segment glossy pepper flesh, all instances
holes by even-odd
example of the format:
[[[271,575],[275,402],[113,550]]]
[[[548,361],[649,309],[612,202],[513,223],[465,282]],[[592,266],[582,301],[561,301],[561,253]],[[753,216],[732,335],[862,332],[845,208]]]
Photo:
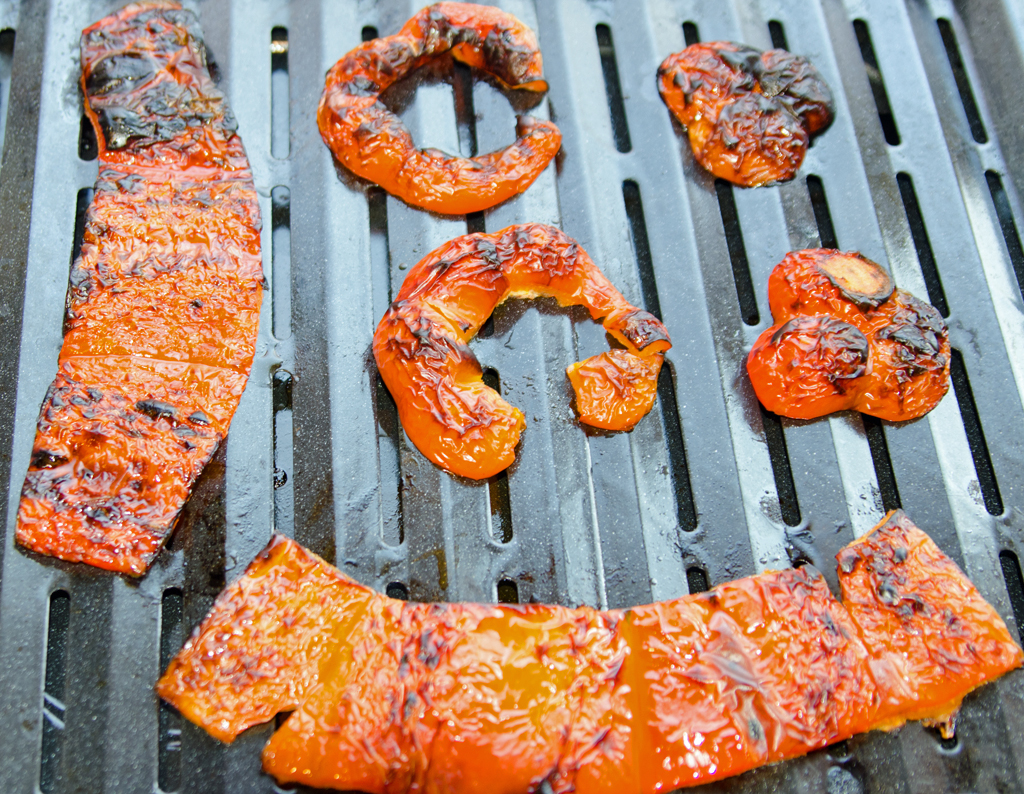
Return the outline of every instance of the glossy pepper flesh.
[[[99,174],[86,218],[81,252],[71,268],[63,341],[56,378],[45,396],[18,514],[17,542],[34,551],[134,575],[143,574],[167,538],[195,480],[224,437],[243,390],[253,358],[262,293],[259,208],[252,177],[231,111],[210,76],[196,17],[172,2],[131,5],[83,31],[81,42],[82,85],[86,112],[96,131],[99,147]]]
[[[916,418],[933,409],[949,388],[950,347],[946,325],[938,311],[904,290],[896,289],[885,269],[857,253],[845,253],[827,248],[790,252],[773,271],[768,284],[769,303],[775,324],[761,334],[748,355],[747,368],[758,400],[773,413],[793,418],[808,419],[851,408],[892,422]]]
[[[510,88],[539,92],[548,90],[542,76],[542,60],[534,32],[513,16],[496,8],[466,3],[441,2],[420,10],[397,34],[364,42],[337,62],[328,73],[318,112],[318,122],[322,137],[340,163],[358,176],[369,180],[412,205],[443,214],[462,214],[488,209],[528,188],[561,147],[561,133],[553,123],[528,116],[518,116],[515,143],[501,150],[469,159],[449,155],[434,149],[416,149],[410,133],[398,117],[378,99],[387,87],[444,53],[488,73]]]
[[[1022,664],[1024,657],[1003,622],[951,560],[900,512],[837,555],[844,602],[837,601],[813,566],[765,573],[664,603],[610,612],[537,605],[414,604],[390,599],[350,580],[290,540],[277,536],[237,582],[228,588],[158,683],[157,692],[193,721],[224,741],[279,712],[294,710],[263,751],[263,767],[282,784],[291,782],[378,794],[410,791],[525,792],[547,781],[556,793],[653,792],[698,784],[799,755],[873,728],[893,728],[908,719],[926,719],[948,728],[963,697],[974,688]]]
[[[653,315],[628,303],[575,240],[553,227],[537,224],[512,226],[493,234],[472,234],[458,237],[431,252],[409,271],[396,298],[378,325],[372,347],[379,371],[397,405],[403,428],[416,447],[431,461],[456,474],[480,480],[510,466],[524,423],[523,414],[482,381],[482,368],[467,344],[499,304],[509,297],[554,297],[563,305],[583,305],[625,349],[595,357],[569,368],[569,377],[577,391],[581,420],[612,430],[628,430],[651,408],[663,352],[672,345],[666,329]],[[597,396],[608,402],[596,412],[590,407]]]
[[[697,43],[667,57],[658,70],[658,87],[664,102],[687,131],[696,161],[716,176],[745,187],[771,184],[792,179],[802,163],[812,135],[821,132],[832,123],[834,107],[830,89],[814,66],[807,60],[783,50],[760,51],[744,45],[730,42]]]

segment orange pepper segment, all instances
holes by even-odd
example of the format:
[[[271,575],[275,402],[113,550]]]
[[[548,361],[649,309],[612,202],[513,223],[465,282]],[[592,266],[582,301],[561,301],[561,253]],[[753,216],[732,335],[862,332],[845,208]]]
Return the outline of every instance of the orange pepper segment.
[[[628,348],[629,356],[653,359],[672,344],[664,325],[651,314],[630,304],[602,273],[579,244],[556,228],[535,223],[509,227],[493,234],[469,234],[450,241],[429,254],[410,270],[395,300],[377,327],[372,348],[380,374],[395,400],[402,425],[410,439],[429,460],[456,474],[475,479],[491,476],[510,466],[525,421],[521,412],[483,383],[481,366],[467,344],[499,304],[508,297],[554,297],[563,305],[582,305]],[[637,379],[642,370],[656,381],[657,369],[650,375],[650,364],[633,363],[627,366],[635,383],[617,411],[625,411],[616,422],[637,421],[652,406]],[[608,361],[628,362],[617,354]]]
[[[488,209],[525,190],[538,177],[561,146],[561,133],[553,123],[526,116],[517,117],[516,142],[504,149],[469,159],[449,155],[433,149],[417,149],[406,126],[377,99],[386,88],[434,58],[449,52],[457,59],[487,72],[509,87],[531,91],[547,91],[547,84],[541,79],[542,61],[535,34],[515,17],[496,8],[472,4],[443,2],[421,10],[395,35],[365,42],[345,56],[328,72],[318,112],[318,124],[325,143],[345,167],[414,206],[444,214],[463,214]]]
[[[296,709],[263,750],[263,765],[280,782],[371,792],[422,790],[467,794],[486,788],[503,794],[536,789],[546,781],[557,794],[670,791],[794,757],[873,728],[891,729],[911,718],[946,722],[966,692],[1022,664],[1024,656],[1003,622],[951,560],[899,511],[837,555],[844,602],[838,602],[813,566],[765,573],[716,586],[709,592],[622,611],[531,605],[417,604],[388,599],[350,580],[291,541],[277,537],[243,576],[228,588],[157,686],[159,694],[213,734],[229,739],[245,727],[282,710]]]
[[[581,422],[590,426],[613,431],[629,431],[650,411],[657,393],[657,380],[664,358],[660,353],[642,357],[624,350],[615,349],[573,364],[566,369],[576,396],[576,406]]]
[[[746,187],[772,184],[792,179],[803,161],[811,135],[824,130],[831,122],[835,110],[829,88],[812,64],[805,59],[782,50],[761,51],[731,42],[698,43],[667,57],[658,70],[659,91],[668,108],[688,131],[691,147],[698,162],[716,176]]]

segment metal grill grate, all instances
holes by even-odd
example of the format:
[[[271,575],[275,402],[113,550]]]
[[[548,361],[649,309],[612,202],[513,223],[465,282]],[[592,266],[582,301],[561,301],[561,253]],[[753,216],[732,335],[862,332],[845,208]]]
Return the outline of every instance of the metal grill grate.
[[[395,31],[418,7],[412,0],[321,2],[214,0],[195,4],[250,157],[263,208],[266,297],[256,364],[228,440],[199,482],[169,549],[140,583],[27,555],[12,546],[14,517],[39,405],[55,369],[79,192],[92,187],[97,166],[80,140],[77,46],[80,29],[118,7],[108,0],[0,0],[0,42],[0,335],[0,450],[0,482],[7,483],[7,532],[0,559],[0,791],[269,792],[277,789],[259,770],[259,751],[274,727],[255,728],[226,748],[158,704],[151,686],[188,631],[275,531],[289,533],[354,577],[394,596],[422,600],[535,601],[623,606],[675,596],[767,568],[812,562],[835,584],[833,554],[899,504],[953,556],[1008,621],[1024,613],[1020,557],[1024,540],[1024,320],[1018,191],[1024,186],[1023,11],[999,0],[732,0],[499,0],[539,32],[551,92],[530,112],[556,120],[565,136],[561,155],[527,193],[489,212],[450,220],[415,210],[336,169],[315,128],[315,110],[327,67],[362,39]],[[544,301],[503,305],[473,346],[495,384],[528,418],[517,461],[506,475],[478,485],[443,474],[408,445],[368,353],[372,332],[410,265],[451,236],[526,221],[554,223],[579,240],[629,300],[661,315],[673,336],[655,410],[630,434],[587,433],[575,421],[564,366],[608,347],[603,331],[582,313]],[[788,250],[822,243],[858,250],[890,267],[900,286],[944,304],[957,359],[955,388],[928,418],[898,426],[849,414],[807,423],[760,412],[743,370],[746,350],[770,321],[764,290],[769,272]],[[775,189],[735,190],[695,168],[683,135],[658,97],[653,73],[664,56],[696,38],[740,40],[764,49],[781,42],[812,59],[836,92],[838,119],[815,143],[797,180]],[[893,734],[876,733],[713,787],[726,790],[863,792],[1018,791],[1024,784],[1024,676],[1013,674],[967,699],[953,743],[915,724]],[[522,101],[467,70],[441,64],[392,89],[389,97],[420,143],[467,155],[508,144]]]

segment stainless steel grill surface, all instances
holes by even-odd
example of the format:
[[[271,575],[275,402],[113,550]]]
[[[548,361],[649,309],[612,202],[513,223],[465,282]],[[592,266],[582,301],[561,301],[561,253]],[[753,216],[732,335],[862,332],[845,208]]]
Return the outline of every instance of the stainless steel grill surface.
[[[0,0],[0,451],[0,481],[7,485],[6,533],[0,556],[0,790],[7,792],[268,792],[279,790],[259,770],[259,751],[274,726],[253,729],[228,748],[156,702],[152,683],[226,582],[235,578],[275,530],[291,535],[360,581],[413,600],[536,601],[618,607],[664,599],[768,568],[812,562],[835,584],[833,554],[899,505],[957,561],[1011,625],[1024,611],[1019,555],[1024,552],[1024,257],[1019,193],[1024,186],[1024,8],[1010,0],[722,0],[501,0],[497,3],[538,30],[550,90],[530,112],[557,121],[565,139],[558,159],[525,194],[483,214],[445,219],[409,207],[335,167],[316,130],[315,113],[326,69],[364,37],[395,32],[419,6],[414,0],[211,0],[194,4],[250,157],[263,210],[266,293],[256,363],[229,438],[198,484],[168,550],[140,582],[27,554],[13,545],[14,521],[40,403],[56,367],[69,265],[97,169],[89,135],[82,132],[77,49],[80,30],[121,5],[107,0]],[[524,222],[554,223],[578,239],[629,300],[661,316],[673,336],[654,411],[629,435],[585,431],[575,420],[564,366],[608,348],[601,328],[582,313],[542,301],[504,304],[473,346],[493,385],[526,414],[528,427],[508,475],[478,484],[445,475],[406,442],[368,350],[376,324],[412,263],[454,235]],[[788,250],[822,245],[859,250],[890,268],[898,285],[933,303],[946,315],[954,348],[953,387],[934,413],[897,426],[848,414],[811,422],[781,420],[760,410],[744,373],[745,352],[770,321],[764,287],[771,269]],[[796,180],[781,187],[736,190],[699,170],[655,88],[656,66],[688,41],[721,39],[782,46],[812,59],[836,93],[837,121],[814,143]],[[712,787],[743,792],[1004,792],[1024,789],[1024,676],[1019,671],[967,698],[954,741],[914,724],[892,734],[876,733]],[[392,89],[385,98],[411,128],[418,144],[470,155],[510,143],[523,101],[466,68],[442,62]]]

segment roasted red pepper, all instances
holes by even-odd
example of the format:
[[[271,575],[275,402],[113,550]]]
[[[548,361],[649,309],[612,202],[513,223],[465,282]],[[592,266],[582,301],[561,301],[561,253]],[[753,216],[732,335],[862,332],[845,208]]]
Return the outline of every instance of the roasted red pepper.
[[[245,385],[253,357],[262,295],[259,208],[251,174],[231,111],[210,77],[196,16],[173,3],[131,5],[83,31],[81,42],[82,85],[86,110],[99,142],[99,175],[86,220],[81,252],[71,268],[64,336],[57,377],[45,397],[18,515],[17,542],[34,551],[135,575],[142,575],[167,539],[193,483],[225,435]]]
[[[472,234],[458,237],[431,252],[408,272],[398,296],[379,323],[372,348],[380,374],[396,402],[403,428],[416,447],[433,462],[456,474],[480,480],[510,466],[524,423],[522,413],[483,383],[481,366],[467,344],[499,304],[508,297],[554,297],[563,305],[583,305],[626,349],[593,357],[568,369],[576,393],[581,421],[614,430],[629,430],[652,407],[662,352],[672,346],[666,329],[653,315],[629,304],[576,242],[554,227],[529,224],[509,227],[493,234]],[[606,401],[602,407],[593,407],[597,400]]]
[[[908,719],[927,719],[948,729],[964,695],[981,684],[1021,665],[1024,656],[1002,621],[951,560],[900,512],[838,554],[843,606],[813,567],[765,573],[665,603],[607,612],[535,605],[412,604],[387,598],[350,580],[293,542],[278,536],[219,600],[156,686],[159,694],[190,719],[224,741],[282,711],[294,710],[263,751],[263,767],[278,780],[376,794],[411,791],[531,792],[546,780],[555,792],[585,794],[670,791],[790,758],[872,728],[894,728]]]
[[[828,127],[835,113],[831,93],[821,75],[808,60],[782,50],[760,51],[744,45],[727,42],[698,43],[666,58],[657,72],[661,96],[680,123],[687,128],[691,146],[698,162],[714,175],[745,187],[759,186],[793,179],[803,160],[811,137]]]
[[[768,299],[775,324],[761,334],[748,355],[747,367],[756,395],[769,411],[792,418],[810,419],[850,408],[894,422],[919,417],[933,409],[949,388],[950,349],[947,328],[938,310],[905,291],[894,288],[890,276],[878,265],[859,254],[824,249],[790,252],[769,276]]]
[[[389,86],[435,58],[449,52],[454,58],[491,74],[508,87],[537,92],[548,90],[542,78],[542,60],[534,32],[513,16],[496,8],[465,3],[441,2],[421,10],[395,35],[365,42],[338,61],[328,73],[318,113],[319,128],[326,144],[345,167],[412,205],[443,214],[462,214],[488,209],[528,188],[560,148],[561,134],[555,124],[524,115],[518,118],[516,142],[504,149],[468,160],[431,149],[417,150],[403,122],[379,101],[379,95]]]

